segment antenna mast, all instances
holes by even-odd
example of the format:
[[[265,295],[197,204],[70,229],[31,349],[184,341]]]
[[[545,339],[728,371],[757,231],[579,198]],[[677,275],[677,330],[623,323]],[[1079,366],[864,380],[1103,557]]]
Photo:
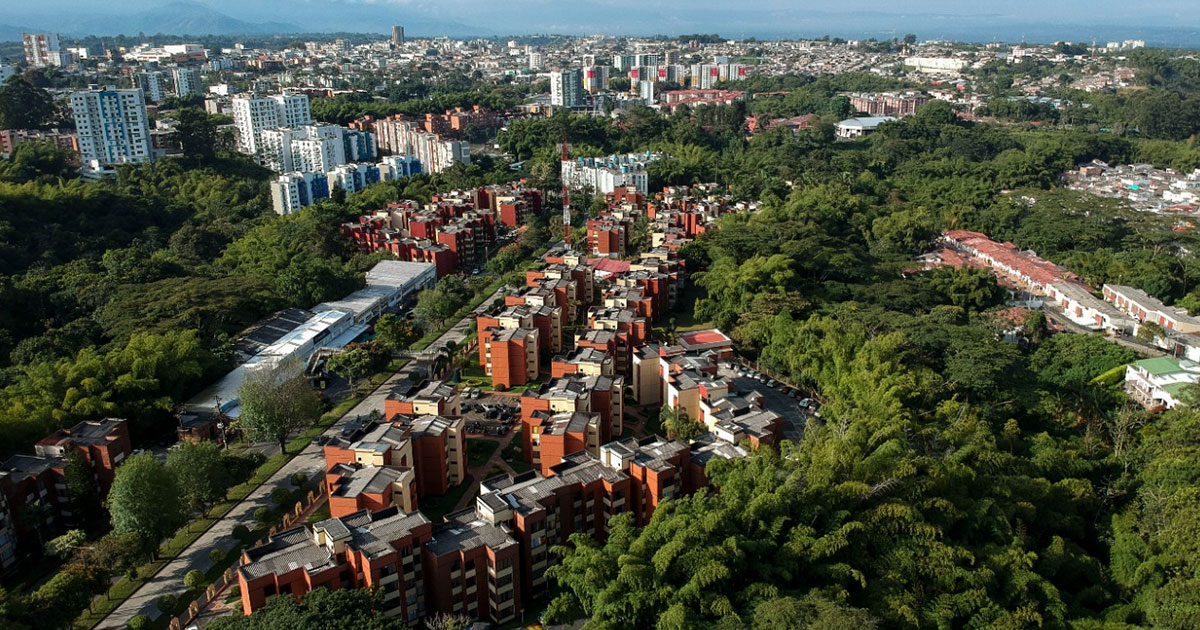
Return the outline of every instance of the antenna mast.
[[[571,237],[571,224],[569,189],[569,183],[564,176],[562,183],[562,222],[563,220],[564,241],[569,248]],[[569,157],[566,131],[564,130],[562,135],[561,154],[561,159],[564,164],[569,161]]]

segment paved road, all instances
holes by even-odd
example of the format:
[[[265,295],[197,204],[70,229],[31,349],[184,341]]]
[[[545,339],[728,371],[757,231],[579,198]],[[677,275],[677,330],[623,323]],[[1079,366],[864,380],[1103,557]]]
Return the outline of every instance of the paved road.
[[[1132,337],[1111,335],[1102,335],[1102,338],[1110,342],[1132,350],[1145,357],[1156,357],[1167,356],[1167,353],[1158,347],[1141,342]],[[1052,308],[1042,308],[1043,312],[1055,323],[1063,327],[1066,331],[1077,334],[1097,334],[1096,332],[1079,325],[1069,319],[1059,310]]]
[[[231,549],[235,543],[232,531],[237,524],[252,524],[254,513],[259,507],[271,507],[270,494],[277,487],[290,487],[290,477],[298,471],[310,476],[324,472],[323,450],[314,441],[214,525],[95,627],[101,629],[124,629],[135,615],[158,616],[157,600],[164,594],[178,595],[184,591],[183,578],[192,569],[207,570],[212,564],[208,554],[212,548]],[[415,365],[409,364],[386,381],[333,425],[324,435],[335,435],[347,421],[377,410],[382,413],[386,398],[395,384],[415,371]],[[438,348],[450,340],[460,344],[470,331],[474,319],[467,317],[457,323],[429,347]],[[502,294],[502,289],[483,303],[483,309]]]

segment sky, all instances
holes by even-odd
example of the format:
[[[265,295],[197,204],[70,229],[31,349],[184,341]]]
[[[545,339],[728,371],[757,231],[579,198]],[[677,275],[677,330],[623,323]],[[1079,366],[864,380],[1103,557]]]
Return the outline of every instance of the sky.
[[[837,0],[576,0],[189,0],[242,21],[282,23],[313,31],[342,29],[385,33],[392,23],[404,24],[415,35],[440,35],[459,27],[488,34],[581,33],[676,34],[690,32],[717,32],[730,37],[757,36],[882,36],[912,32],[923,38],[965,35],[977,41],[999,38],[1009,41],[1026,33],[1061,34],[1056,40],[1114,36],[1112,30],[1128,29],[1131,37],[1158,30],[1196,32],[1196,47],[1200,47],[1200,0],[911,0],[901,3],[852,4]],[[172,4],[168,0],[45,0],[0,0],[0,24],[46,28],[53,19],[128,15]],[[69,22],[78,29],[84,22]]]

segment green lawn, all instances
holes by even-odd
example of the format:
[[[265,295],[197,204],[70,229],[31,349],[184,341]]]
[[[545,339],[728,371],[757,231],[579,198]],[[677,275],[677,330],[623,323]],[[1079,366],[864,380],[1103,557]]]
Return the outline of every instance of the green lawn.
[[[507,448],[502,452],[502,458],[515,472],[520,473],[532,470],[532,465],[526,461],[523,451],[522,441],[519,429]]]
[[[461,484],[451,488],[445,495],[424,497],[420,498],[418,503],[419,511],[433,522],[438,523],[442,521],[444,516],[450,512],[472,485],[473,478],[468,474]]]
[[[491,440],[477,439],[467,439],[466,444],[468,466],[473,468],[484,465],[494,453],[499,445],[499,443]]]
[[[696,300],[706,295],[705,290],[693,283],[689,283],[679,297],[673,313],[676,321],[676,332],[686,332],[711,328],[714,326],[711,321],[698,321],[695,317],[695,304]]]
[[[307,523],[315,523],[330,518],[331,514],[328,502],[322,504],[315,510],[310,515],[306,520]]]

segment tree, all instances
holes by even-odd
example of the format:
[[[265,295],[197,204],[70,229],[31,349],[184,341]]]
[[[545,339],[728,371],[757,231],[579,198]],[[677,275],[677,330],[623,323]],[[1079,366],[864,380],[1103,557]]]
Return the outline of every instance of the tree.
[[[425,620],[424,625],[427,630],[468,630],[471,626],[473,622],[472,618],[466,615],[460,614],[438,613]]]
[[[78,521],[95,528],[102,516],[100,492],[96,485],[93,471],[77,450],[71,449],[65,457],[64,476],[71,503],[72,513],[78,515]]]
[[[433,289],[423,291],[419,294],[416,309],[417,317],[424,322],[429,322],[433,328],[440,328],[443,322],[451,317],[469,300],[470,292],[462,278],[454,275],[448,275],[438,280]]]
[[[56,109],[52,97],[46,90],[36,87],[21,75],[14,75],[8,79],[0,89],[0,128],[9,129],[33,129],[42,127],[51,123],[56,113]]]
[[[327,366],[330,371],[348,380],[352,390],[357,379],[370,374],[373,362],[370,353],[364,348],[359,347],[342,351],[328,358]]]
[[[1139,324],[1135,338],[1144,343],[1152,343],[1157,339],[1165,337],[1165,331],[1156,322],[1146,321]]]
[[[222,499],[231,480],[220,448],[213,442],[197,442],[181,441],[168,452],[166,466],[176,478],[184,505],[191,511],[197,511]]]
[[[285,453],[287,440],[292,432],[308,426],[316,420],[320,411],[320,399],[303,374],[303,369],[298,360],[291,359],[278,364],[265,366],[250,373],[239,389],[239,399],[241,410],[239,424],[250,432],[253,440],[274,440]]]
[[[71,529],[62,535],[50,540],[47,545],[47,549],[50,554],[63,560],[73,554],[76,548],[86,541],[87,536],[84,531],[76,529]]]
[[[184,583],[187,588],[193,590],[197,590],[203,587],[208,581],[203,571],[196,569],[194,569],[187,572],[187,573],[184,577]]]
[[[384,602],[384,593],[382,589],[376,590],[345,588],[331,591],[323,587],[308,593],[298,604],[293,597],[278,597],[249,616],[231,615],[219,618],[205,626],[214,630],[265,630],[275,628],[292,628],[298,630],[339,630],[352,627],[357,630],[404,630],[407,626],[401,618],[386,615],[385,611],[392,605]]]
[[[400,317],[395,314],[389,313],[381,316],[374,325],[375,335],[375,341],[381,344],[390,351],[395,352],[405,349],[420,337],[420,331],[415,327],[410,319]]]
[[[660,414],[668,438],[681,441],[686,443],[705,432],[705,427],[698,422],[691,419],[684,410],[676,410],[664,405]]]
[[[114,532],[120,534],[128,533],[137,535],[145,546],[152,546],[179,527],[184,521],[183,506],[177,481],[172,470],[148,453],[131,456],[117,468],[107,501]]]
[[[199,162],[205,160],[213,158],[220,144],[219,127],[216,119],[201,109],[188,107],[175,110],[171,116],[177,121],[173,137],[180,145],[184,155]]]
[[[1045,339],[1048,334],[1048,328],[1045,313],[1039,310],[1030,310],[1025,315],[1023,323],[1023,331],[1027,338],[1035,345],[1039,344]]]

